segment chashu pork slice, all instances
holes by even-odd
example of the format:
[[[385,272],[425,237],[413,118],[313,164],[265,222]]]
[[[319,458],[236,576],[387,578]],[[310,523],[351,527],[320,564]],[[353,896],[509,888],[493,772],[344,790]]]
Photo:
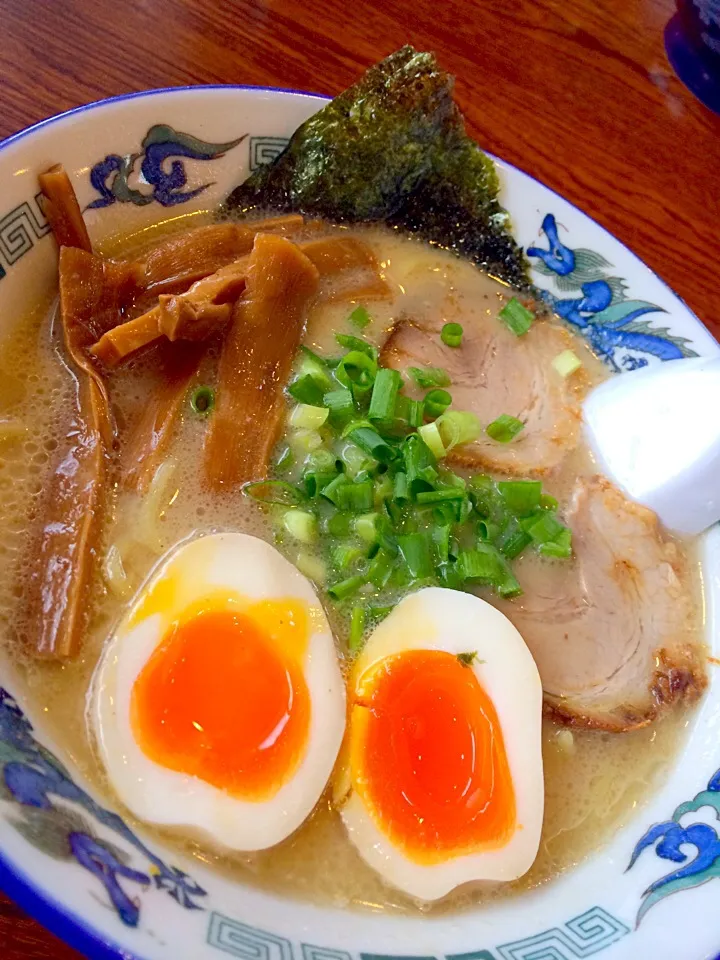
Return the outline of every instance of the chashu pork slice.
[[[493,440],[483,433],[479,440],[452,451],[449,460],[470,467],[522,474],[541,473],[554,467],[577,445],[581,422],[581,402],[587,387],[587,379],[581,371],[565,379],[553,368],[553,360],[562,352],[577,346],[570,333],[556,323],[538,319],[526,334],[519,337],[510,332],[498,318],[488,312],[465,323],[462,344],[457,348],[448,347],[440,340],[443,319],[401,319],[395,325],[381,351],[381,364],[400,370],[412,394],[412,380],[407,371],[409,367],[440,367],[449,372],[454,409],[475,412],[484,428],[502,414],[512,415],[525,422],[525,428],[512,442],[504,444]]]
[[[516,571],[526,591],[522,598],[498,603],[526,640],[537,664],[544,688],[546,711],[560,722],[620,732],[647,724],[673,703],[698,698],[706,686],[705,651],[698,639],[698,619],[694,614],[695,604],[677,545],[662,538],[655,514],[628,500],[603,477],[578,481],[567,520],[573,532],[574,559],[570,568],[567,561],[550,561],[540,564],[534,559],[520,561]]]

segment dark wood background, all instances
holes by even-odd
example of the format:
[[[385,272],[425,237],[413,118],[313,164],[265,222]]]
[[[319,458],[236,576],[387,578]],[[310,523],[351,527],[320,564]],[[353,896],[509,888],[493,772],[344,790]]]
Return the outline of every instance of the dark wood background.
[[[223,82],[282,86],[330,94],[340,92],[370,64],[406,42],[437,52],[444,66],[457,75],[457,97],[480,144],[562,193],[625,242],[676,290],[703,321],[720,334],[720,119],[697,102],[675,77],[664,54],[663,30],[674,9],[673,0],[445,0],[439,17],[437,0],[166,0],[139,0],[126,4],[105,0],[3,0],[0,24],[1,136],[76,105],[113,95],[155,87]],[[77,956],[0,895],[0,957],[4,960],[69,960]]]

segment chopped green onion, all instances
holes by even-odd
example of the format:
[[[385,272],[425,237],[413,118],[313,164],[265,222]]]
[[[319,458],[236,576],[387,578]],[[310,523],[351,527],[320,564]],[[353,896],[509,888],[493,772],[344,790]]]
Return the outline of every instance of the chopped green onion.
[[[468,667],[472,665],[477,659],[478,654],[476,650],[472,652],[461,652],[456,655],[457,660],[464,666]]]
[[[334,503],[337,507],[342,509],[340,501],[340,491],[345,487],[350,485],[350,482],[345,474],[338,474],[328,483],[318,490],[324,498]]]
[[[389,475],[385,474],[380,477],[376,478],[374,486],[374,505],[376,509],[380,508],[385,500],[393,496],[393,482]]]
[[[340,601],[345,599],[354,593],[367,582],[366,578],[363,574],[358,574],[339,582],[328,588],[328,594],[333,600]]]
[[[335,504],[342,510],[348,510],[354,513],[364,513],[370,511],[373,505],[373,483],[370,479],[357,483],[348,483],[338,487],[335,496]],[[327,487],[323,494],[327,497]]]
[[[349,351],[358,351],[366,354],[374,360],[377,360],[377,348],[366,340],[349,334],[345,334],[339,333],[335,338],[338,344]]]
[[[442,389],[433,389],[427,393],[424,399],[424,411],[428,417],[434,419],[443,414],[452,403],[452,397],[448,392]]]
[[[564,528],[556,537],[554,540],[541,543],[538,547],[538,552],[545,556],[560,558],[569,558],[572,554],[572,536],[570,528]]]
[[[354,419],[346,424],[343,428],[341,434],[341,439],[345,439],[356,429],[361,427],[370,429],[371,430],[376,430],[375,425],[366,419]]]
[[[303,345],[301,348],[301,360],[297,371],[299,379],[309,376],[316,381],[322,390],[326,390],[331,387],[332,382],[328,367],[328,360],[316,354],[311,350]]]
[[[354,605],[351,612],[349,642],[349,652],[356,652],[361,648],[365,627],[365,608],[360,605]]]
[[[432,529],[431,537],[439,563],[446,563],[449,561],[450,539],[451,528],[448,524],[443,526],[437,526]]]
[[[429,547],[429,543],[426,535],[422,533],[412,533],[397,537],[398,547],[413,579],[422,579],[432,576],[433,570]]]
[[[283,517],[283,523],[286,530],[298,541],[308,544],[314,542],[317,536],[317,520],[314,515],[305,511],[297,509],[293,509],[286,511]]]
[[[291,447],[298,452],[304,454],[308,454],[320,448],[323,444],[323,440],[320,434],[316,430],[306,429],[299,429],[289,435],[288,440]]]
[[[300,572],[317,583],[322,584],[326,581],[327,571],[325,565],[321,559],[314,555],[304,552],[300,552],[296,559],[296,566]]]
[[[582,362],[572,350],[567,349],[556,356],[552,362],[552,366],[561,377],[566,378],[582,367]]]
[[[509,559],[513,559],[520,555],[525,548],[530,544],[532,538],[522,527],[516,518],[512,518],[507,526],[503,531],[492,538],[496,546],[504,556]]]
[[[367,310],[364,306],[357,306],[351,313],[349,317],[349,322],[360,329],[364,329],[371,321],[371,318]]]
[[[445,449],[449,451],[456,446],[472,442],[478,439],[483,429],[478,418],[473,412],[457,411],[448,411],[440,416],[435,422]]]
[[[245,484],[243,488],[244,493],[257,501],[266,503],[288,505],[296,505],[306,500],[303,492],[298,488],[284,481],[276,480],[265,480]]]
[[[354,518],[353,514],[346,512],[335,512],[326,522],[326,526],[327,532],[336,537],[346,537],[350,535]]]
[[[368,415],[370,420],[389,420],[394,415],[397,394],[402,384],[402,379],[398,371],[387,368],[381,368],[377,373],[373,386]]]
[[[424,414],[424,401],[421,401],[409,399],[407,406],[407,422],[410,427],[417,428],[423,424]]]
[[[352,442],[344,443],[340,456],[346,471],[347,475],[355,480],[362,471],[369,472],[374,471],[377,466],[377,461],[367,455],[367,453]]]
[[[289,419],[291,426],[297,429],[317,430],[324,424],[328,417],[330,411],[326,408],[321,406],[313,406],[303,403],[299,403],[291,412]]]
[[[193,412],[200,416],[206,416],[210,414],[215,405],[215,393],[213,389],[206,385],[202,385],[195,388],[192,392],[190,398],[190,404]]]
[[[424,389],[436,387],[445,387],[449,386],[451,382],[449,374],[444,369],[437,367],[408,367],[408,372],[417,385]]]
[[[501,533],[501,526],[498,524],[486,519],[482,519],[478,522],[477,531],[479,540],[486,542],[493,542],[498,538]]]
[[[460,500],[464,499],[466,495],[464,490],[456,486],[451,487],[445,487],[430,491],[421,491],[416,494],[416,501],[420,504],[433,504],[443,502]]]
[[[365,427],[357,427],[348,433],[348,438],[375,459],[382,463],[389,463],[395,456],[395,452],[381,436],[373,429]]]
[[[498,552],[488,544],[480,544],[477,549],[469,550],[461,550],[457,561],[458,571],[463,580],[478,581],[493,585],[502,578],[502,565],[500,561]]]
[[[498,482],[497,487],[505,503],[512,513],[521,517],[527,517],[540,507],[542,485],[541,481],[523,480]]]
[[[310,454],[305,464],[306,472],[310,471],[315,472],[325,472],[334,474],[338,472],[337,465],[337,458],[331,451],[324,448],[319,448]]]
[[[294,463],[294,457],[292,451],[289,446],[284,446],[279,455],[275,463],[276,468],[282,470],[289,468]]]
[[[395,557],[393,553],[382,547],[372,560],[368,569],[368,579],[376,588],[381,589],[386,586],[392,573],[395,561]]]
[[[396,503],[402,504],[407,502],[410,498],[410,494],[407,475],[404,471],[398,471],[393,478],[393,497]]]
[[[356,533],[360,538],[370,544],[374,543],[377,539],[376,524],[378,517],[378,513],[372,512],[355,518],[353,526]]]
[[[316,379],[308,373],[292,382],[288,388],[288,392],[293,398],[301,403],[317,406],[321,405],[323,401],[323,387]]]
[[[369,388],[377,374],[377,363],[375,359],[364,352],[357,350],[348,353],[342,358],[335,370],[335,375],[337,379],[343,386],[350,387],[358,384]]]
[[[514,296],[512,299],[507,302],[499,313],[499,317],[505,324],[511,332],[518,336],[526,334],[530,328],[534,319],[534,314],[530,311]]]
[[[555,541],[558,536],[566,529],[563,524],[558,521],[553,513],[547,512],[543,512],[537,518],[533,517],[527,522],[526,531],[536,543],[541,544],[551,541]]]
[[[456,348],[461,345],[463,333],[463,329],[461,325],[457,323],[445,323],[442,328],[440,336],[443,343],[448,346]]]
[[[503,414],[486,427],[486,434],[494,440],[503,443],[508,443],[518,434],[523,430],[525,424],[520,420],[511,415]]]
[[[340,572],[344,572],[349,569],[359,560],[365,558],[365,551],[356,545],[346,543],[342,543],[334,547],[331,552],[331,556],[333,564]]]
[[[441,459],[445,456],[446,452],[442,437],[439,430],[437,421],[420,426],[417,432],[425,444],[437,460]]]
[[[490,516],[496,506],[498,499],[495,483],[492,478],[486,475],[476,475],[471,478],[469,482],[470,494],[476,511],[482,516],[486,518]]]
[[[348,388],[343,387],[339,389],[334,390],[324,393],[322,402],[329,410],[329,418],[332,425],[339,427],[351,420],[355,413],[355,405],[352,393]]]
[[[329,485],[339,477],[336,470],[331,471],[309,471],[304,474],[303,479],[308,497],[313,498],[324,492]]]
[[[558,508],[558,503],[557,499],[552,496],[548,494],[543,493],[540,498],[540,508],[544,510],[554,511]]]
[[[431,489],[433,482],[437,479],[436,459],[432,451],[424,441],[419,433],[409,435],[404,441],[401,449],[410,492],[414,494],[422,490]]]

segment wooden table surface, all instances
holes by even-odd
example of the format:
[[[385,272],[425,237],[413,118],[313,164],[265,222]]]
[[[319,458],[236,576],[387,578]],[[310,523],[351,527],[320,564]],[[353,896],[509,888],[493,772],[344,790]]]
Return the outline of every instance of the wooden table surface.
[[[443,0],[441,20],[435,0],[204,0],[150,0],[129,4],[98,0],[3,0],[0,57],[3,96],[0,136],[6,136],[42,118],[99,98],[155,87],[222,82],[281,86],[333,94],[347,86],[370,64],[406,42],[437,52],[444,66],[457,75],[456,95],[480,144],[563,194],[624,241],[678,292],[701,319],[720,333],[720,294],[718,254],[720,247],[720,119],[696,101],[674,76],[663,50],[663,29],[673,12],[674,0]],[[0,957],[4,960],[66,960],[79,957],[0,895]]]

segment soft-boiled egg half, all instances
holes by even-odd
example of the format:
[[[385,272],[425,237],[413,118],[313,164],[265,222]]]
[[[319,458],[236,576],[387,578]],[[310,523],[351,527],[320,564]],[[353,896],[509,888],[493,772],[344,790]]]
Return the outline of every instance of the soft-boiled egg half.
[[[503,614],[476,596],[440,588],[426,588],[403,599],[374,631],[352,669],[349,685],[349,724],[333,794],[350,837],[360,854],[385,880],[414,897],[432,901],[470,880],[513,880],[528,871],[538,852],[544,801],[541,744],[542,689],[536,665],[520,634]]]
[[[108,642],[94,680],[89,707],[91,723],[110,782],[120,799],[138,818],[161,826],[181,826],[234,850],[255,851],[274,845],[294,831],[311,812],[327,784],[339,750],[345,726],[345,689],[330,628],[311,583],[270,545],[254,537],[236,533],[223,533],[196,538],[176,548],[161,562]]]

